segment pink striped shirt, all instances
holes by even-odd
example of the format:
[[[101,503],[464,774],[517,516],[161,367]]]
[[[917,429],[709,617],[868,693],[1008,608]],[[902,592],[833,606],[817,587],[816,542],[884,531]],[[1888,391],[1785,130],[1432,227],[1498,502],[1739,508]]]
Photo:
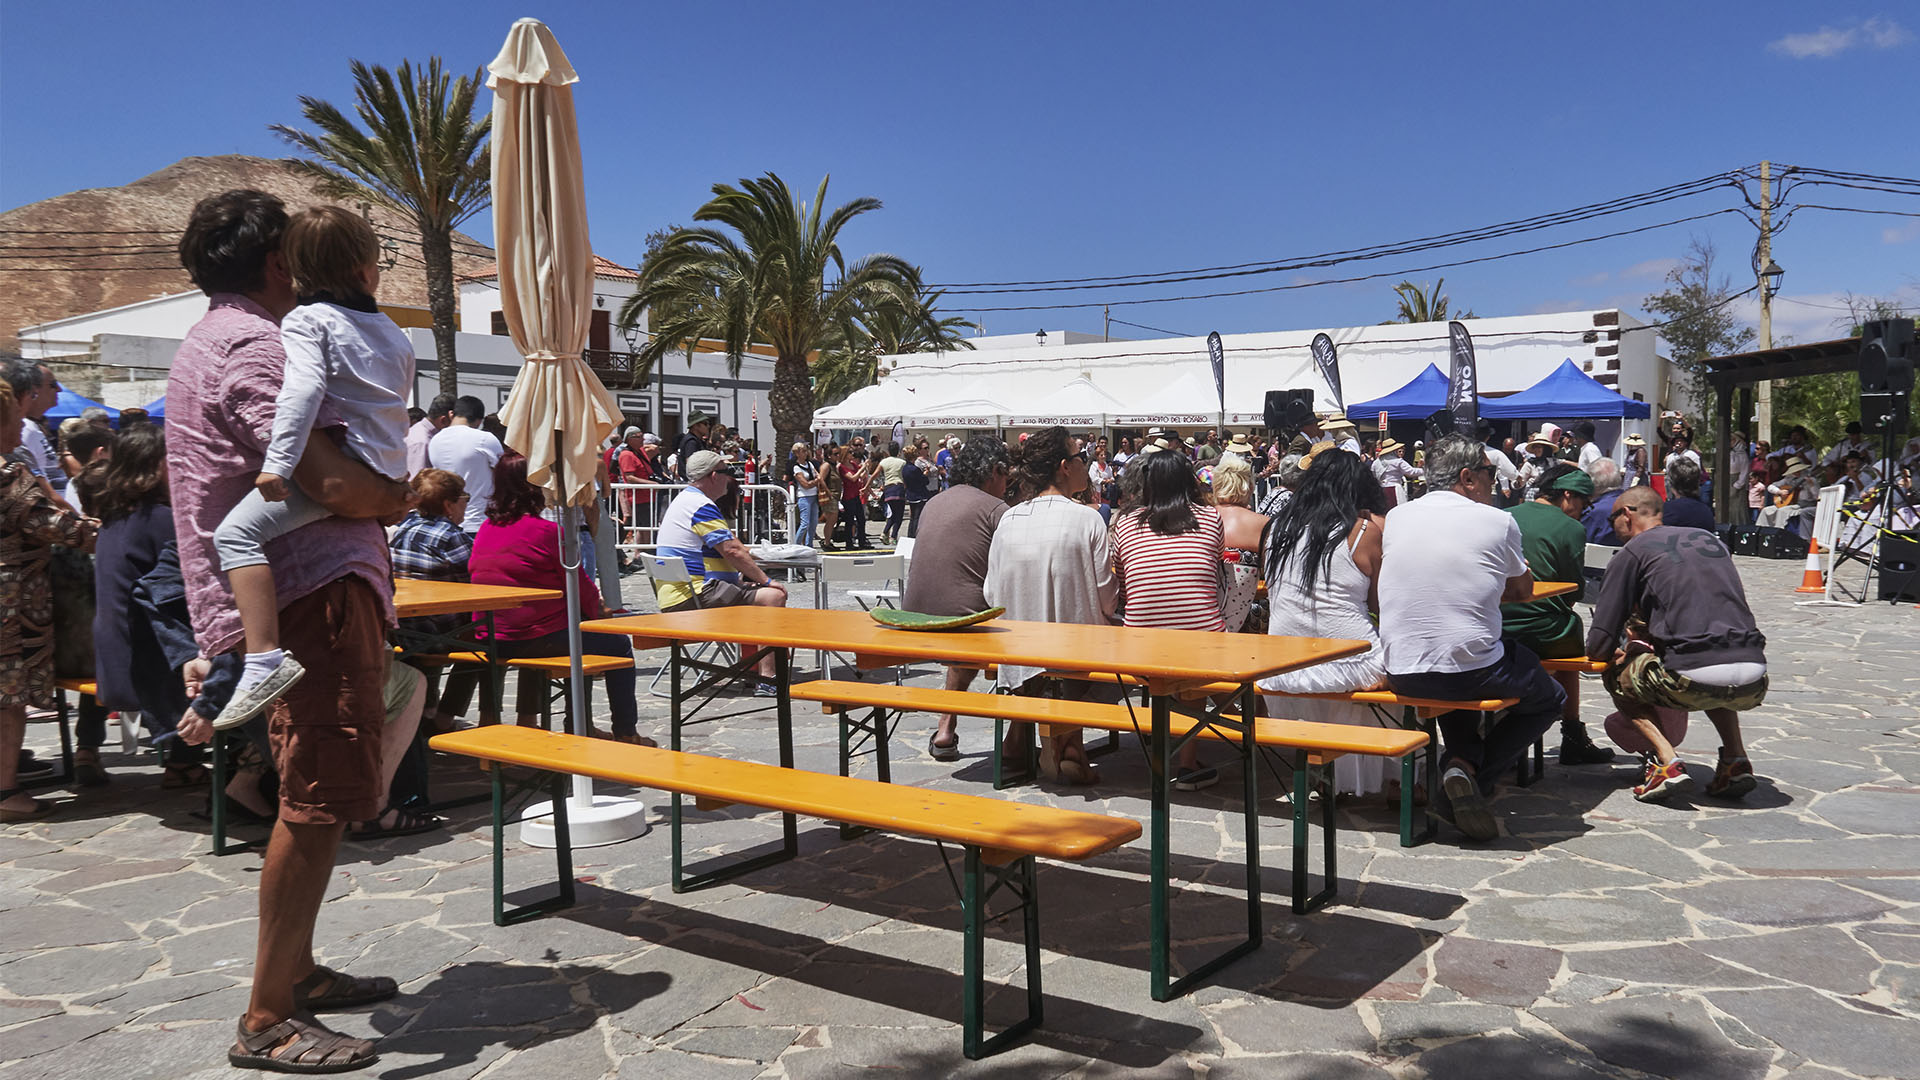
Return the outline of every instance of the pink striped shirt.
[[[1224,550],[1224,529],[1217,510],[1205,505],[1194,507],[1199,528],[1183,534],[1169,536],[1153,533],[1142,514],[1131,513],[1113,523],[1112,533],[1115,567],[1124,591],[1124,626],[1217,631],[1225,630],[1222,614],[1222,565]]]

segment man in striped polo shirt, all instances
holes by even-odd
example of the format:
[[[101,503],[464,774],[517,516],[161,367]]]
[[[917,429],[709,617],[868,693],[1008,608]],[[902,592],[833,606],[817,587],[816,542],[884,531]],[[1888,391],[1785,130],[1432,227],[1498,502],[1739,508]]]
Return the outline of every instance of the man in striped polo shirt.
[[[724,468],[722,455],[710,450],[698,450],[683,464],[689,485],[676,496],[662,516],[657,534],[657,555],[682,560],[692,580],[688,583],[658,582],[657,597],[662,613],[742,605],[785,606],[787,597],[784,588],[771,580],[729,528],[714,499],[725,495],[734,479]],[[763,654],[758,667],[763,680],[754,687],[756,696],[774,696],[774,658],[770,652]]]

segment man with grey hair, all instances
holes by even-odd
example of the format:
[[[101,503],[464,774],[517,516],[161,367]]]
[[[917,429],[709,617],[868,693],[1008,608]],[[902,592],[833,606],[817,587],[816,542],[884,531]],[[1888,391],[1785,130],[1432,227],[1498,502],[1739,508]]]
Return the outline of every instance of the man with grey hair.
[[[57,494],[66,484],[66,473],[58,467],[58,461],[42,422],[46,412],[56,403],[60,387],[51,370],[45,365],[14,357],[6,363],[5,377],[21,415],[20,447],[10,456],[27,466],[34,475],[52,485],[50,490]]]
[[[1619,547],[1622,542],[1616,535],[1609,519],[1613,505],[1623,489],[1624,475],[1618,463],[1611,458],[1603,457],[1584,467],[1594,485],[1594,494],[1588,509],[1582,516],[1581,521],[1586,530],[1587,543]]]
[[[1455,701],[1513,697],[1519,702],[1483,732],[1476,711],[1454,711],[1439,718],[1445,748],[1438,791],[1432,792],[1434,810],[1474,841],[1495,839],[1498,827],[1487,801],[1498,777],[1518,761],[1527,748],[1561,717],[1566,695],[1527,647],[1503,637],[1501,603],[1530,598],[1533,584],[1516,518],[1493,507],[1498,471],[1478,442],[1457,434],[1439,439],[1428,453],[1429,494],[1388,512],[1377,584],[1381,637],[1389,686],[1398,694]]]
[[[106,409],[98,406],[88,406],[81,411],[80,416],[86,423],[97,429],[110,431],[112,427],[112,418]]]
[[[1701,498],[1702,482],[1702,465],[1693,457],[1674,457],[1669,459],[1666,469],[1667,497],[1662,516],[1664,524],[1671,527],[1696,528],[1712,533],[1716,524],[1711,507]]]
[[[1004,443],[991,435],[980,435],[967,442],[953,455],[949,487],[928,501],[921,513],[918,556],[910,565],[902,605],[906,610],[941,615],[962,615],[986,609],[984,586],[993,535],[1007,508],[1005,498],[1012,465]],[[942,715],[928,745],[929,755],[940,761],[956,761],[960,757],[955,716]],[[966,690],[975,675],[974,668],[947,668],[944,687],[952,691]]]

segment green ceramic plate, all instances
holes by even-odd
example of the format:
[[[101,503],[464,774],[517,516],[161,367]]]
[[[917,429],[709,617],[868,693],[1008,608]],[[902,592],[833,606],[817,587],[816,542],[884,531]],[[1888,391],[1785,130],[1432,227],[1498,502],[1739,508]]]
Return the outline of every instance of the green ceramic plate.
[[[885,607],[877,607],[868,612],[875,621],[891,628],[918,631],[940,631],[956,629],[984,622],[995,618],[1004,613],[1005,607],[995,607],[962,616],[942,616],[906,611]]]

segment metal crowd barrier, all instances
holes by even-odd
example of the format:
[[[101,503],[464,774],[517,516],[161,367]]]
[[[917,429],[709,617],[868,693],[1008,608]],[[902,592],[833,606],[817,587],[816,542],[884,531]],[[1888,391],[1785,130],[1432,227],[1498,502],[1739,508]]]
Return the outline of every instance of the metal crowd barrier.
[[[630,554],[656,547],[658,520],[674,497],[688,485],[681,483],[658,483],[638,484],[621,483],[608,485],[609,511],[620,528],[619,549]],[[786,542],[796,530],[793,492],[789,488],[771,484],[741,485],[739,507],[731,526],[744,544]],[[651,499],[645,502],[635,496],[643,492],[651,493]]]

